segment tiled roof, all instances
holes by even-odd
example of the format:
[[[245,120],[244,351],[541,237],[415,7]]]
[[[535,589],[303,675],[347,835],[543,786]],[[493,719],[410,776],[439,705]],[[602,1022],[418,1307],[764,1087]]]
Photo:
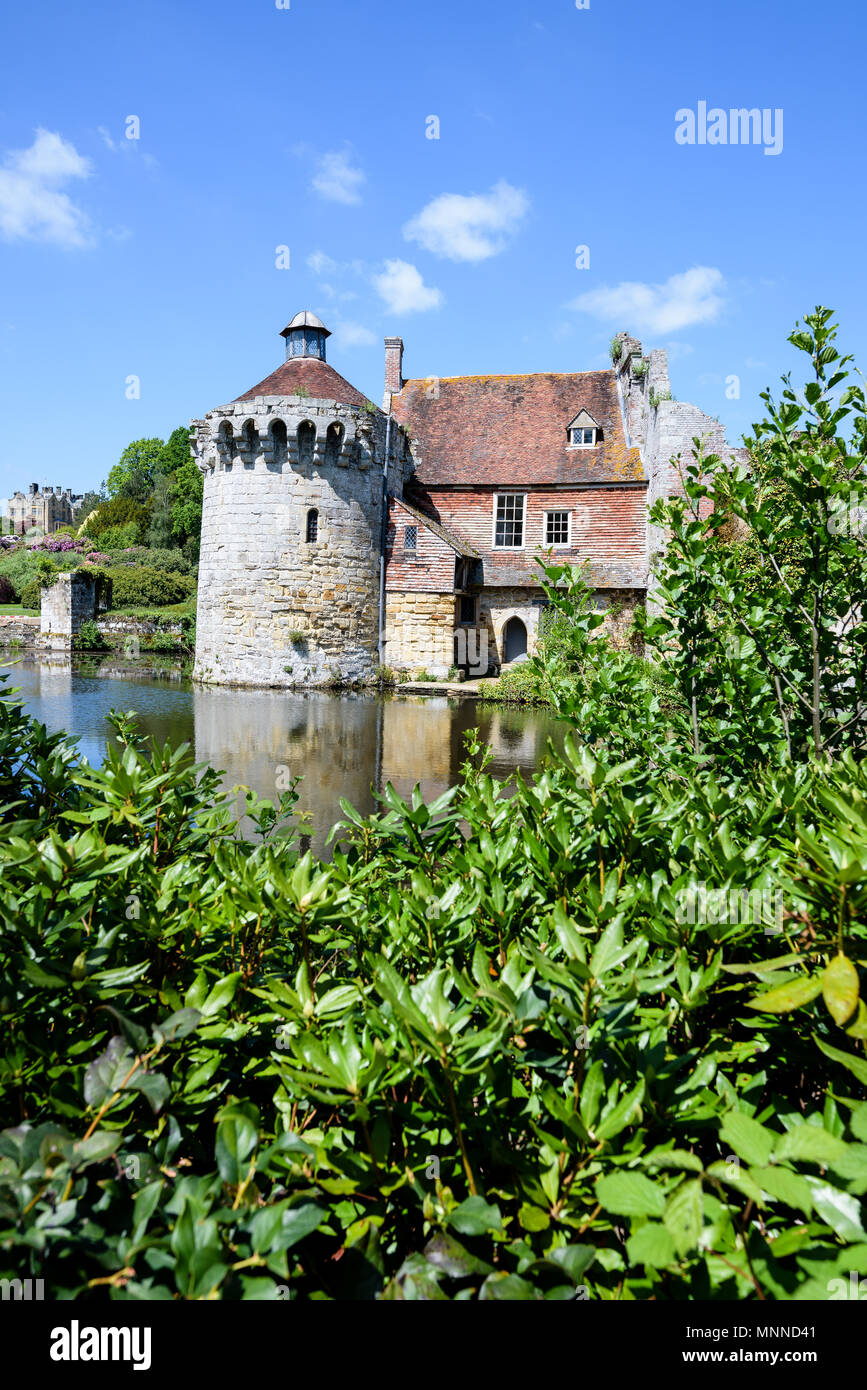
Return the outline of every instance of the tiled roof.
[[[291,359],[284,363],[262,381],[234,399],[241,401],[260,396],[289,396],[301,394],[320,400],[329,400],[348,405],[364,405],[368,398],[354,387],[328,364],[317,358],[306,357]]]
[[[407,502],[402,498],[393,498],[394,503],[402,507],[463,557],[477,559],[481,558],[481,554],[466,541]]]
[[[392,406],[395,418],[412,432],[418,479],[427,486],[474,483],[560,484],[643,480],[644,476],[638,450],[626,446],[614,372],[609,370],[585,373],[414,379],[404,382],[401,392],[393,396]],[[590,412],[603,435],[596,447],[570,448],[567,428],[582,408]]]

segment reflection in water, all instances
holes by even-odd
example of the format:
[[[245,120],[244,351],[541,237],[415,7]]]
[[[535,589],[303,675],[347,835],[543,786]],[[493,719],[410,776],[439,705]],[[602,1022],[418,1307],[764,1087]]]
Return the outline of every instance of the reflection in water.
[[[188,683],[82,674],[64,657],[6,667],[29,712],[53,729],[66,729],[79,737],[79,749],[93,764],[102,761],[108,736],[105,716],[111,708],[137,711],[144,731],[162,742],[191,742],[197,759],[225,771],[225,786],[248,785],[260,795],[275,800],[291,776],[301,776],[299,811],[308,813],[314,851],[324,852],[329,828],[341,815],[339,799],[344,796],[365,815],[376,809],[372,788],[382,789],[389,780],[401,796],[408,796],[417,782],[426,800],[433,800],[455,782],[464,756],[464,734],[475,726],[494,752],[490,772],[503,779],[517,768],[531,774],[544,756],[549,738],[562,743],[561,725],[544,711],[478,705],[472,700],[450,701],[445,696],[380,698],[370,695],[257,691],[191,687]]]

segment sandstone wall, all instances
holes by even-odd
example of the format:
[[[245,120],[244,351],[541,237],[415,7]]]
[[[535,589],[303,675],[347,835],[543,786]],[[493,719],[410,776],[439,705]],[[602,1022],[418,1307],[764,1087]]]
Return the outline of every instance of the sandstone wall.
[[[423,670],[436,677],[446,676],[454,663],[455,599],[453,594],[410,592],[389,592],[387,596],[384,664],[393,669],[412,673]]]

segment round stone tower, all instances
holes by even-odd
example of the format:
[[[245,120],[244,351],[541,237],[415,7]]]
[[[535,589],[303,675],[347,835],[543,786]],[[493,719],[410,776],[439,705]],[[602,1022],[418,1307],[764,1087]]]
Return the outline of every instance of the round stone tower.
[[[231,403],[213,410],[194,424],[193,452],[204,475],[204,489],[194,679],[208,683],[286,687],[370,680],[378,663],[380,562],[386,493],[401,495],[408,455],[402,430],[326,362],[327,329],[315,315],[303,311],[283,331],[287,359],[276,371]]]

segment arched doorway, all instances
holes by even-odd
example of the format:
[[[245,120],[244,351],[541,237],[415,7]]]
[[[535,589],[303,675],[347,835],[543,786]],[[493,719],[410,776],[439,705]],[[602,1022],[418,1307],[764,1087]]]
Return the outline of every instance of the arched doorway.
[[[503,630],[503,661],[508,663],[527,653],[527,630],[525,624],[520,618],[513,616],[507,622]]]

